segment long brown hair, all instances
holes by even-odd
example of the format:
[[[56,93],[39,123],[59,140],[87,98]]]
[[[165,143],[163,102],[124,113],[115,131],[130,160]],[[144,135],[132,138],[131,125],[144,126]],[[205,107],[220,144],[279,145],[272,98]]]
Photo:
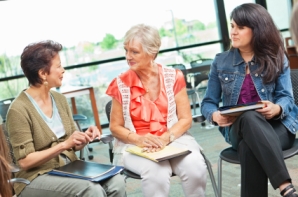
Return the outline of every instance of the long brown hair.
[[[236,7],[232,12],[229,19],[233,19],[238,26],[245,26],[251,28],[253,32],[253,37],[251,43],[254,53],[254,57],[255,61],[259,64],[259,68],[256,72],[265,72],[263,82],[266,83],[274,82],[283,70],[283,63],[285,55],[286,54],[283,39],[279,31],[274,23],[272,18],[266,9],[260,5],[252,3],[247,3]]]
[[[10,170],[11,168],[9,163],[11,160],[10,156],[9,151],[4,133],[2,129],[3,124],[0,124],[0,196],[3,197],[11,197],[12,195],[12,187],[10,183],[8,182],[11,178],[11,174]]]

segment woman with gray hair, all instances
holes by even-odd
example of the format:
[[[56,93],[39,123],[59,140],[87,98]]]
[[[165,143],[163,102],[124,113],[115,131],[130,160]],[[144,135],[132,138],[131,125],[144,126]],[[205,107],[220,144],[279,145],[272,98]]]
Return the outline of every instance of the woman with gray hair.
[[[188,131],[192,124],[192,117],[183,73],[179,70],[163,66],[155,62],[161,43],[159,33],[156,28],[143,24],[139,24],[131,28],[126,34],[124,40],[124,48],[126,52],[126,59],[129,66],[128,70],[120,75],[112,81],[106,92],[106,93],[112,97],[112,104],[110,122],[110,129],[112,133],[116,138],[114,151],[115,155],[115,162],[142,177],[142,192],[145,197],[169,196],[170,178],[173,173],[180,177],[185,196],[205,196],[206,178],[206,165],[203,157],[200,152],[200,146]],[[129,153],[125,151],[126,148],[134,145],[140,147],[149,152],[156,152],[162,149],[166,146],[172,146],[190,149],[190,154],[169,159],[158,163]]]

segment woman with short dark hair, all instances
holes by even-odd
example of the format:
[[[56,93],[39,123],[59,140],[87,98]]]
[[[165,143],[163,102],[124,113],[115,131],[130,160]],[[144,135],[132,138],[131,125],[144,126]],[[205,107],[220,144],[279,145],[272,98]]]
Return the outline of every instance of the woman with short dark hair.
[[[121,197],[125,196],[125,184],[122,176],[118,175],[99,183],[95,183],[87,180],[49,175],[46,173],[53,169],[67,164],[78,159],[74,151],[80,150],[88,143],[96,138],[100,138],[100,133],[97,127],[91,126],[84,132],[79,132],[75,126],[70,108],[64,95],[51,89],[62,85],[63,75],[65,71],[61,64],[59,53],[62,49],[62,45],[56,42],[50,41],[40,41],[42,42],[32,43],[25,48],[21,56],[21,66],[25,75],[29,82],[29,87],[21,92],[14,100],[11,104],[7,116],[7,121],[6,123],[10,138],[15,158],[21,169],[15,176],[27,179],[32,182],[26,186],[17,182],[14,186],[16,194],[21,197],[38,197],[42,196],[53,197],[71,196],[106,197]]]

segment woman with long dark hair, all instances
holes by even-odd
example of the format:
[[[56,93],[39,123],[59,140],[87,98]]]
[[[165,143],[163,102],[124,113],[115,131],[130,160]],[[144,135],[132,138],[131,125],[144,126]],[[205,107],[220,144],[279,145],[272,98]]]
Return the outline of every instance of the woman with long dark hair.
[[[231,40],[231,46],[230,50],[216,55],[211,67],[206,95],[203,100],[201,111],[208,121],[218,125],[220,130],[227,142],[231,144],[234,149],[238,151],[241,167],[241,197],[268,197],[268,177],[274,189],[279,188],[281,196],[292,197],[298,196],[291,182],[291,179],[285,164],[282,151],[291,148],[295,140],[295,136],[298,129],[298,125],[296,120],[298,115],[298,107],[295,105],[293,97],[289,63],[285,50],[282,38],[269,13],[261,5],[250,3],[239,5],[231,12],[231,30],[230,34]],[[247,111],[238,116],[229,116],[221,115],[218,109],[221,98],[224,106],[240,104],[261,101],[265,104],[264,108],[256,110]]]

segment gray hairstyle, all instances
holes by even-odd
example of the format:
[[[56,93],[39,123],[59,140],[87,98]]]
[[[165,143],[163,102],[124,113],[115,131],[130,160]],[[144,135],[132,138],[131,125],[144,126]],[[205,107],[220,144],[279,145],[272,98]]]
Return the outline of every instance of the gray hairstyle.
[[[130,28],[126,33],[124,39],[124,45],[125,45],[137,38],[140,42],[142,46],[144,51],[149,54],[154,56],[155,59],[159,51],[159,49],[161,45],[161,40],[158,29],[157,28],[147,25],[143,24],[139,24]]]

